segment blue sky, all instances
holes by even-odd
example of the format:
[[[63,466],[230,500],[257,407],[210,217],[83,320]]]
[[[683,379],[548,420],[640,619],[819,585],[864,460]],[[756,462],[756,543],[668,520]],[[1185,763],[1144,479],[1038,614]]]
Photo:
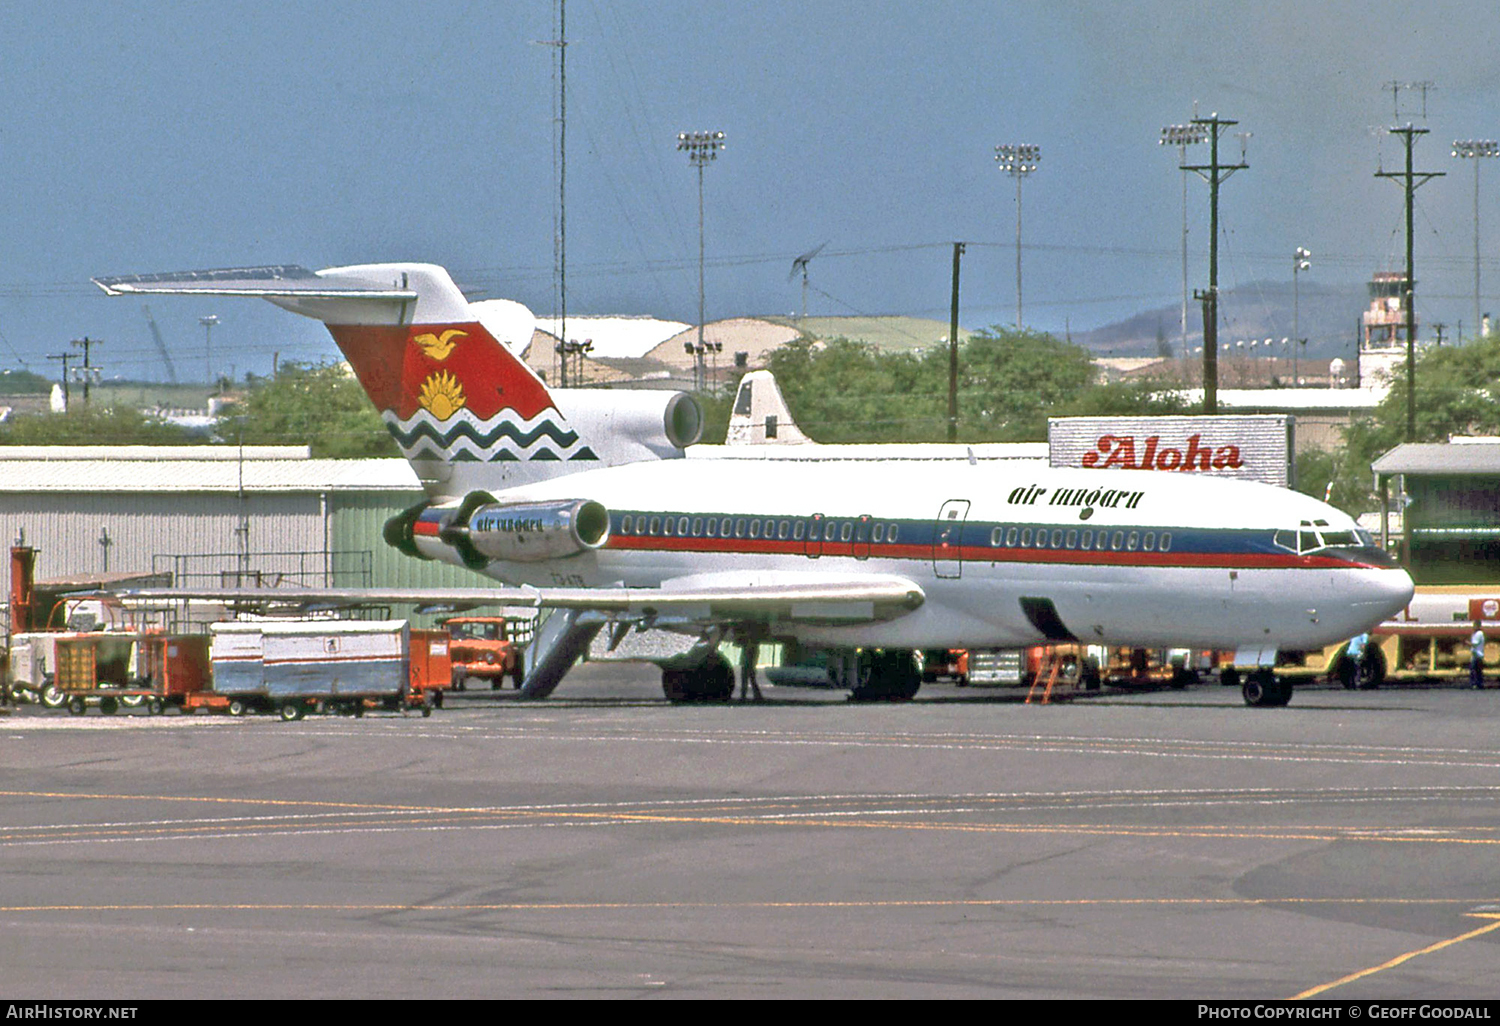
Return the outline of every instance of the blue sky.
[[[1473,165],[1448,156],[1453,139],[1500,137],[1500,20],[1484,2],[1009,2],[570,0],[567,12],[569,313],[640,313],[692,322],[697,312],[696,177],[674,141],[681,129],[722,129],[728,146],[706,173],[708,317],[795,311],[802,292],[787,276],[794,256],[827,242],[811,269],[810,314],[903,313],[946,319],[951,241],[965,240],[962,323],[970,328],[1014,319],[1015,185],[993,165],[997,142],[1040,144],[1041,169],[1024,183],[1025,321],[1048,330],[1087,328],[1180,299],[1181,179],[1174,152],[1157,145],[1161,126],[1215,111],[1249,131],[1248,164],[1223,186],[1221,285],[1288,279],[1296,245],[1316,254],[1303,282],[1354,283],[1403,259],[1400,189],[1373,174],[1400,165],[1400,149],[1381,129],[1410,120],[1432,131],[1417,148],[1417,168],[1449,172],[1418,192],[1417,251],[1422,320],[1472,321]],[[555,1],[64,3],[0,3],[0,190],[0,364],[51,374],[71,338],[98,337],[106,375],[149,376],[159,368],[140,302],[97,295],[89,276],[292,261],[312,267],[396,259],[442,262],[463,285],[554,311],[553,240],[557,189],[553,147]],[[262,372],[281,359],[331,359],[336,353],[320,326],[250,301],[157,300],[151,306],[184,380],[205,375],[202,315],[215,313],[215,371]],[[1481,169],[1486,309],[1500,307],[1500,160]],[[1207,185],[1189,181],[1190,288],[1207,284]],[[1389,82],[1434,82],[1428,94],[1403,89],[1395,112]]]

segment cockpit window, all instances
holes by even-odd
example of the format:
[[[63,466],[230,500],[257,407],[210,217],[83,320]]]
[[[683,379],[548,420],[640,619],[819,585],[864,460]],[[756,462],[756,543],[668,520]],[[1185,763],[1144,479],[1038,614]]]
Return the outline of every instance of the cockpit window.
[[[1303,521],[1298,530],[1284,529],[1276,531],[1273,537],[1274,544],[1290,551],[1305,554],[1332,547],[1371,547],[1374,543],[1369,533],[1359,529],[1352,530],[1334,529],[1324,520],[1312,521]]]

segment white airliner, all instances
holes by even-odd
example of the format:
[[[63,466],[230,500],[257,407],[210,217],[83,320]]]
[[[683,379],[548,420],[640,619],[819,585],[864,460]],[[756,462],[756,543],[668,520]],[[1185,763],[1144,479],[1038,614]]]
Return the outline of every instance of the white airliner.
[[[752,678],[756,645],[773,638],[831,650],[839,681],[861,698],[909,697],[918,689],[917,649],[1020,647],[1055,641],[1226,649],[1309,650],[1358,634],[1400,610],[1413,595],[1412,581],[1346,514],[1302,494],[1258,484],[1166,472],[1053,469],[1034,461],[687,460],[680,457],[701,431],[697,403],[681,393],[550,389],[514,355],[530,341],[533,319],[517,303],[468,302],[443,268],[422,264],[378,264],[312,271],[286,266],[95,279],[108,294],[251,295],[324,321],[427,489],[429,500],[391,519],[385,540],[416,557],[465,565],[512,587],[319,591],[316,598],[356,601],[530,604],[555,609],[530,649],[524,693],[545,696],[606,625],[617,642],[629,629],[668,629],[699,637],[690,654],[663,667],[664,689],[676,699],[728,697],[734,671],[716,649],[726,639],[743,645],[742,677]],[[1246,681],[1248,703],[1284,705],[1291,689],[1266,671]],[[212,597],[266,600],[267,591],[219,591]]]

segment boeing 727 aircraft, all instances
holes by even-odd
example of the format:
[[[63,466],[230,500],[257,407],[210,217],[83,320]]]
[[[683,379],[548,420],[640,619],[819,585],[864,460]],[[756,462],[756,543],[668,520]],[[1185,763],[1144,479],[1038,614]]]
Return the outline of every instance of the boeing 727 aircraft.
[[[914,649],[1003,648],[1072,640],[1112,645],[1309,650],[1355,635],[1399,611],[1412,596],[1412,580],[1346,515],[1305,495],[1264,485],[1168,472],[1054,469],[1032,462],[691,460],[679,458],[701,431],[697,405],[683,393],[550,389],[516,356],[531,338],[533,320],[518,303],[468,302],[444,269],[425,264],[377,264],[312,271],[288,266],[95,279],[108,294],[249,295],[324,321],[426,488],[428,500],[389,521],[385,540],[415,557],[461,564],[509,586],[481,589],[317,592],[318,597],[350,600],[527,604],[556,609],[532,645],[523,692],[549,694],[600,630],[668,629],[699,638],[689,656],[663,669],[664,689],[673,698],[728,697],[734,674],[717,645],[733,639],[747,652],[741,676],[753,675],[755,647],[774,638],[836,652],[841,682],[861,698],[912,696],[920,683]],[[1245,683],[1246,701],[1258,705],[1285,704],[1291,689],[1266,671]],[[213,592],[212,597],[267,599],[266,591]]]

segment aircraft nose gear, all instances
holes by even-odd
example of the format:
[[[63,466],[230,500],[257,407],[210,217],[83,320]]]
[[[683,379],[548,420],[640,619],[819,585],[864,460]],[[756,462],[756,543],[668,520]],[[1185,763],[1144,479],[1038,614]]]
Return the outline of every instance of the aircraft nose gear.
[[[1253,707],[1271,707],[1288,705],[1292,694],[1292,686],[1290,682],[1278,677],[1269,669],[1260,669],[1248,675],[1242,687],[1242,694],[1246,704]]]

